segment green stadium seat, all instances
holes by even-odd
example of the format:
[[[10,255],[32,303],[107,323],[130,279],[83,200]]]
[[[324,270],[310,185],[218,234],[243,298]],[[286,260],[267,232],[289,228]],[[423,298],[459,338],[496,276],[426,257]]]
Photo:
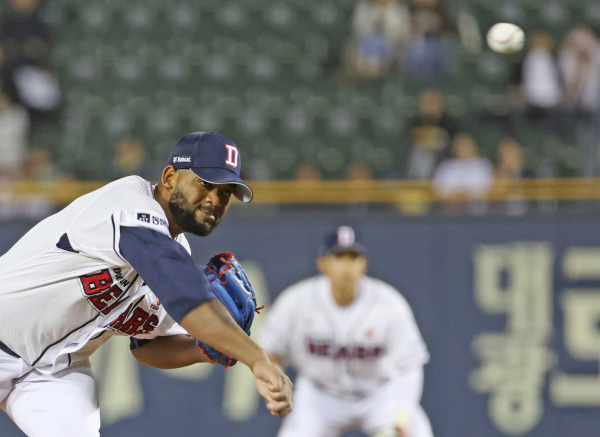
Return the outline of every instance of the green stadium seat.
[[[164,8],[161,14],[164,18],[166,23],[173,33],[182,33],[189,36],[194,34],[195,30],[202,26],[198,26],[195,7],[189,2],[178,1],[174,3],[170,2],[164,2],[164,4],[169,6]]]
[[[466,99],[463,95],[455,94],[446,94],[445,97],[445,103],[446,109],[449,114],[456,119],[461,119],[468,116],[468,112],[469,108]]]
[[[296,150],[283,146],[275,146],[268,154],[262,155],[264,160],[268,163],[269,167],[272,171],[274,176],[279,179],[286,179],[291,176],[298,162],[298,156]]]
[[[483,83],[500,91],[504,91],[508,85],[511,78],[511,70],[512,64],[506,55],[494,53],[495,52],[487,51],[480,55],[476,66],[477,70],[476,72],[479,82]]]
[[[273,2],[270,0],[238,0],[235,2],[244,7],[244,9],[250,13],[254,14],[258,13],[258,14],[262,15],[267,8],[271,6]]]
[[[307,108],[301,105],[290,105],[286,107],[280,121],[282,130],[286,138],[291,135],[294,136],[308,136],[312,131],[313,121]]]
[[[157,21],[156,23],[157,7],[156,2],[149,0],[138,0],[133,2],[128,2],[128,6],[123,12],[123,24],[127,27],[129,31],[136,33],[145,33],[143,34],[154,32],[159,28]]]
[[[193,127],[192,130],[195,131],[201,131],[199,130],[220,132],[224,122],[218,112],[210,107],[203,107],[201,106],[189,117]]]
[[[328,127],[332,135],[337,135],[341,137],[347,137],[357,132],[358,128],[358,123],[355,115],[350,108],[343,105],[333,107],[329,114],[328,121]]]
[[[162,147],[185,129],[225,131],[230,135],[251,140],[251,160],[263,165],[265,148],[257,144],[271,144],[268,153],[273,153],[274,177],[291,177],[298,160],[315,157],[318,151],[325,160],[343,154],[342,162],[360,157],[363,152],[375,170],[384,173],[401,167],[406,137],[404,122],[415,110],[417,93],[428,84],[399,75],[383,79],[354,81],[326,75],[320,62],[332,43],[345,40],[350,30],[350,18],[356,2],[305,0],[180,0],[170,3],[159,0],[103,0],[57,0],[44,3],[44,20],[55,29],[56,39],[51,58],[65,96],[65,116],[71,132],[78,132],[78,143],[85,142],[84,148],[106,148],[112,138],[128,130],[138,130],[148,137],[148,144]],[[474,114],[507,111],[508,105],[505,88],[517,55],[511,57],[494,54],[484,46],[481,53],[466,52],[459,44],[453,46],[454,63],[450,78],[435,84],[445,93],[447,110],[460,119]],[[450,0],[448,6],[453,17],[466,8],[474,14],[483,36],[490,25],[498,21],[512,21],[529,29],[538,24],[546,25],[559,38],[575,21],[586,22],[600,32],[600,5],[593,0],[513,0],[501,1],[479,0]],[[323,170],[326,177],[343,176],[343,169],[328,163]],[[75,143],[67,134],[59,136],[68,151]],[[491,126],[483,141],[491,141],[497,131]],[[537,150],[533,154],[540,156],[545,152]]]
[[[129,114],[123,104],[117,105],[110,105],[110,110],[105,113],[104,120],[104,125],[109,136],[118,137],[126,134],[130,129]]]
[[[224,54],[213,54],[207,56],[199,70],[209,81],[221,81],[229,79],[235,76],[236,70],[235,60]]]
[[[243,138],[255,137],[263,134],[267,127],[267,120],[261,108],[257,106],[244,106],[239,115],[236,121],[237,122],[238,130]]]
[[[324,179],[343,179],[343,172],[349,162],[349,155],[348,151],[342,147],[334,147],[330,141],[327,141],[324,146],[317,151],[316,158],[317,162],[323,173]]]
[[[67,20],[66,13],[63,2],[59,1],[43,2],[40,7],[41,15],[40,13],[41,18],[45,24],[51,27],[56,28],[63,26]]]
[[[263,10],[263,24],[266,26],[266,30],[282,34],[286,34],[293,29],[296,18],[294,9],[284,2],[278,1],[270,4]]]
[[[595,1],[589,1],[583,6],[581,15],[577,17],[577,21],[588,24],[594,29],[596,33],[600,32],[600,4]]]
[[[333,36],[344,35],[349,30],[350,22],[344,11],[338,2],[328,1],[321,2],[313,8],[311,15],[312,22],[315,28],[319,29],[330,37]]]
[[[394,147],[398,147],[398,142],[393,144],[379,144],[372,148],[366,156],[367,163],[371,165],[375,173],[380,174],[385,174],[399,168],[396,157],[398,153],[394,149]]]
[[[102,2],[89,2],[83,4],[79,11],[80,28],[86,30],[86,33],[104,33],[110,25],[113,18],[110,11],[105,6]]]
[[[393,137],[400,136],[404,130],[404,125],[407,115],[396,108],[389,106],[383,106],[378,108],[372,112],[370,122],[372,127],[373,137]]]

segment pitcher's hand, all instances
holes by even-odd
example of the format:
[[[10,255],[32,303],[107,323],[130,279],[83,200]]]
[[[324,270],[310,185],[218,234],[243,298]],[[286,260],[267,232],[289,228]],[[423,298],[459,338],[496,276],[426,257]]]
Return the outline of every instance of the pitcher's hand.
[[[252,369],[255,378],[257,390],[265,400],[267,408],[273,416],[282,417],[288,414],[292,409],[292,383],[288,376],[278,367],[267,360],[256,362]]]

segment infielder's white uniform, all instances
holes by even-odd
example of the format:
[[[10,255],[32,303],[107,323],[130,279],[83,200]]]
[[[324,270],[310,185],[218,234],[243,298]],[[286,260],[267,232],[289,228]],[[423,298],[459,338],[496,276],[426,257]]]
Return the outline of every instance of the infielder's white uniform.
[[[97,436],[100,425],[98,402],[88,357],[113,335],[129,335],[141,340],[163,335],[187,334],[185,330],[165,310],[163,304],[159,300],[123,256],[121,240],[123,233],[155,231],[148,234],[160,237],[161,243],[172,241],[163,209],[153,198],[153,188],[149,182],[137,176],[131,176],[111,183],[78,199],[61,211],[39,223],[0,258],[0,350],[0,402],[11,418],[30,436],[50,437],[83,436]],[[190,247],[182,233],[174,245],[189,253]],[[36,419],[30,420],[29,416],[34,410]],[[185,316],[187,308],[177,312]],[[151,282],[150,274],[144,280]]]
[[[347,429],[357,427],[370,435],[393,428],[394,420],[404,421],[408,437],[432,437],[432,433],[428,418],[420,406],[423,380],[422,366],[428,361],[429,355],[408,304],[396,289],[379,280],[365,276],[361,279],[356,297],[349,306],[341,307],[333,300],[329,278],[319,275],[293,285],[281,293],[266,316],[261,332],[261,346],[270,354],[289,356],[298,376],[295,386],[294,410],[284,419],[278,437],[295,437],[300,436],[323,437],[339,436]]]

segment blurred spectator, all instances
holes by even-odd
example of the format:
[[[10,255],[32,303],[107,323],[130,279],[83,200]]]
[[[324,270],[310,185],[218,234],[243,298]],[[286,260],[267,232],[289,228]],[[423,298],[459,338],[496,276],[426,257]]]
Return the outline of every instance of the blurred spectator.
[[[28,181],[37,182],[51,182],[63,180],[65,177],[54,162],[51,152],[45,148],[37,147],[32,147],[29,151],[26,157],[23,168],[23,178]]]
[[[10,189],[0,192],[0,219],[6,219],[25,218],[38,220],[51,214],[57,207],[52,200],[53,186],[45,183],[60,181],[65,179],[53,161],[51,153],[46,149],[38,147],[32,147],[28,151],[23,163],[22,171],[19,175],[19,180],[13,180]],[[30,186],[29,182],[36,183],[35,187]]]
[[[352,17],[352,32],[348,56],[350,65],[350,69],[353,74],[360,77],[380,77],[387,74],[403,45],[410,34],[410,14],[408,8],[403,0],[360,0],[355,6]]]
[[[305,160],[300,163],[295,172],[295,180],[300,181],[316,181],[322,179],[322,173],[315,164],[315,163],[309,160]]]
[[[529,178],[534,176],[533,172],[526,168],[525,163],[525,153],[521,144],[514,137],[503,137],[498,143],[496,147],[496,161],[494,174],[497,181],[505,181],[508,185],[512,184],[516,181],[520,181],[524,178]]]
[[[485,198],[491,186],[493,179],[493,165],[487,158],[479,156],[478,146],[474,137],[467,133],[461,131],[453,138],[451,147],[452,157],[443,160],[436,169],[433,176],[433,184],[436,194],[441,197],[444,209],[447,213],[460,213],[467,212],[475,214],[482,214],[486,212],[486,205]]]
[[[364,161],[357,160],[350,163],[346,170],[346,179],[350,181],[367,181],[373,179],[373,173],[371,167]]]
[[[600,43],[589,27],[582,25],[576,25],[566,35],[560,47],[558,57],[560,69],[564,83],[564,97],[563,102],[570,128],[574,131],[576,144],[580,159],[580,175],[586,177],[595,177],[600,176],[600,165],[599,158],[600,146],[599,142],[600,134],[600,129],[597,125],[598,109],[600,105]]]
[[[494,185],[495,191],[499,197],[506,200],[498,204],[499,212],[505,213],[511,215],[520,215],[525,213],[529,209],[528,201],[524,198],[522,182],[526,178],[530,178],[534,176],[533,172],[527,169],[525,165],[525,153],[523,147],[515,138],[509,137],[504,137],[498,143],[496,147],[496,161],[494,171]]]
[[[19,177],[23,167],[24,160],[28,150],[30,120],[29,115],[25,109],[20,105],[12,101],[8,94],[0,89],[0,180],[11,180]]]
[[[16,59],[27,62],[39,62],[46,63],[49,55],[51,35],[40,16],[40,4],[38,0],[9,0],[3,2],[0,32],[0,36],[5,54],[5,60],[10,61]]]
[[[146,159],[146,153],[142,141],[136,137],[126,136],[118,140],[114,147],[114,152],[113,159],[105,175],[106,180],[113,180],[132,175],[138,175],[148,180],[155,180],[159,175],[151,165],[149,165]]]
[[[406,56],[400,59],[403,71],[408,75],[421,80],[432,81],[437,79],[446,74],[452,61],[451,36],[455,34],[455,28],[443,2],[439,0],[413,0],[410,6],[411,16],[411,33],[406,52]]]
[[[564,84],[564,106],[578,118],[591,122],[598,109],[600,101],[600,44],[590,28],[583,25],[577,25],[567,33],[559,50],[558,60]]]
[[[62,94],[56,78],[46,66],[30,63],[24,63],[15,68],[13,75],[17,96],[20,102],[27,108],[31,115],[34,122],[38,121],[42,122],[55,120],[61,107]]]
[[[0,19],[0,35],[3,55],[2,76],[6,81],[5,85],[12,98],[20,102],[31,114],[33,122],[56,118],[62,98],[61,92],[56,78],[49,67],[49,56],[51,44],[51,35],[40,16],[40,2],[36,0],[9,0],[3,3],[2,12]]]
[[[513,98],[517,104],[525,106],[525,117],[530,121],[539,125],[543,128],[553,127],[557,118],[557,112],[562,99],[562,86],[555,51],[555,41],[547,31],[535,31],[528,38],[529,44],[522,62],[518,67],[514,81],[514,87]]]
[[[352,212],[354,214],[359,214],[359,210],[365,213],[368,213],[370,204],[373,200],[372,194],[369,188],[370,186],[368,182],[373,180],[373,170],[369,164],[362,160],[354,160],[346,167],[345,171],[346,183],[348,187],[353,190],[353,200],[359,203],[351,206]]]
[[[417,113],[407,122],[410,141],[410,149],[404,176],[409,179],[432,179],[434,170],[442,159],[448,157],[448,150],[451,139],[457,131],[457,122],[446,112],[444,96],[440,91],[434,88],[426,88],[419,93],[418,100]]]

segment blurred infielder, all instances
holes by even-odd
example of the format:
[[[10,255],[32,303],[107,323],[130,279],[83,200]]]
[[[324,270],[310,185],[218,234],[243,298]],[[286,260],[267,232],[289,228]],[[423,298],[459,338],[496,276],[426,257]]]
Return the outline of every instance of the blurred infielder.
[[[428,419],[420,404],[423,385],[423,366],[429,359],[427,348],[421,336],[409,305],[397,290],[383,282],[365,275],[368,263],[365,247],[357,242],[354,230],[347,226],[341,226],[328,236],[320,249],[316,264],[321,274],[304,280],[287,288],[277,297],[262,326],[260,343],[274,362],[282,366],[288,355],[298,375],[295,383],[294,410],[282,423],[277,437],[335,437],[350,429],[357,428],[372,436],[432,437],[432,430]]]
[[[88,357],[113,335],[130,335],[132,353],[141,364],[161,368],[176,368],[199,362],[213,362],[201,352],[212,347],[227,355],[221,364],[230,365],[237,358],[254,372],[257,387],[272,414],[281,417],[291,409],[291,382],[283,373],[234,321],[228,311],[213,295],[207,278],[190,255],[190,248],[183,231],[206,237],[226,214],[232,194],[246,203],[252,199],[252,189],[239,177],[241,162],[238,149],[232,141],[218,134],[197,132],[185,136],[176,144],[157,186],[135,175],[120,179],[77,199],[62,210],[37,224],[0,259],[0,405],[17,425],[30,437],[99,437],[100,418],[95,386]],[[206,343],[202,348],[196,346],[196,339]]]

